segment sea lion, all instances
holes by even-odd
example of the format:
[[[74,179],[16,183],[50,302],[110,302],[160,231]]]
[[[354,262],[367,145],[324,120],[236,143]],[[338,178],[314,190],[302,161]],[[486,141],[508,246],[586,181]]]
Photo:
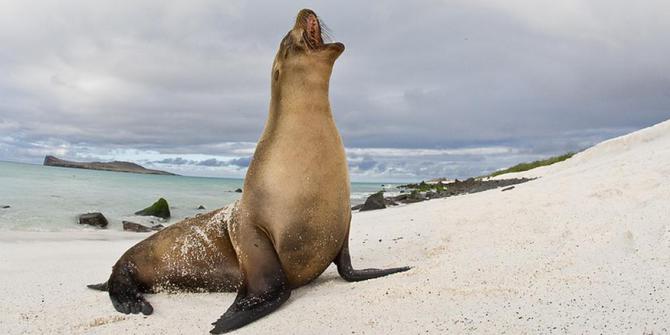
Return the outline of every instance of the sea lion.
[[[241,327],[274,311],[289,298],[291,290],[308,283],[320,275],[331,263],[335,263],[339,273],[346,281],[361,281],[408,270],[410,267],[356,270],[351,265],[348,243],[351,216],[348,168],[343,144],[333,118],[328,97],[329,83],[334,63],[344,50],[343,43],[324,43],[320,19],[312,10],[303,9],[298,14],[293,27],[282,40],[272,66],[271,81],[271,98],[269,116],[244,181],[244,191],[239,202],[219,211],[181,222],[150,237],[128,250],[115,265],[107,284],[92,285],[94,289],[108,289],[115,308],[121,312],[150,314],[153,308],[140,294],[162,288],[214,291],[238,290],[238,294],[234,302],[214,325],[213,333],[219,334]]]

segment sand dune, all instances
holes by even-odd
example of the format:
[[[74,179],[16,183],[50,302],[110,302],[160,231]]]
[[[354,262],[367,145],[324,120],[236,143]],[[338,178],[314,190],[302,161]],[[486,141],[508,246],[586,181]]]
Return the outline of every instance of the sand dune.
[[[503,193],[497,190],[363,213],[353,214],[351,252],[356,267],[413,265],[412,271],[358,284],[343,282],[332,266],[317,281],[294,292],[289,302],[275,313],[236,332],[240,334],[422,334],[426,333],[519,334],[555,333],[658,334],[670,333],[670,134],[670,120],[660,124],[600,144],[564,162],[506,177],[531,176],[540,178]],[[153,316],[123,315],[115,312],[106,294],[85,289],[85,284],[104,280],[114,262],[139,236],[104,231],[76,235],[37,233],[9,233],[0,238],[0,333],[118,334],[123,333],[154,334],[203,334],[234,299],[234,294],[160,294],[148,296],[156,310]]]

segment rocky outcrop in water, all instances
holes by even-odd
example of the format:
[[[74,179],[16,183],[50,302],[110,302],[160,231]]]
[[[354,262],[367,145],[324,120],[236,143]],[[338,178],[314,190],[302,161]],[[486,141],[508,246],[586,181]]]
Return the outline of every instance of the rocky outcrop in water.
[[[98,170],[144,174],[165,175],[174,175],[176,174],[158,170],[147,169],[135,163],[121,161],[105,162],[76,162],[64,160],[49,155],[45,157],[43,165],[70,168],[74,168]]]
[[[122,221],[124,231],[139,232],[147,232],[158,231],[164,228],[164,226],[160,224],[149,227],[136,223],[128,221]]]
[[[89,213],[81,214],[78,219],[79,224],[92,226],[100,228],[106,228],[108,224],[107,220],[102,213],[96,212],[92,212],[94,213]]]
[[[401,194],[396,196],[383,198],[383,192],[376,193],[368,197],[365,204],[352,207],[352,210],[358,210],[363,211],[370,201],[370,209],[379,209],[400,204],[406,204],[419,202],[433,199],[465,194],[481,192],[502,187],[507,187],[502,191],[508,191],[514,188],[509,186],[527,182],[533,180],[528,178],[485,180],[470,178],[463,181],[456,180],[449,183],[443,183],[440,181],[436,183],[429,183],[423,182],[416,184],[400,185]]]
[[[360,211],[366,211],[386,208],[386,206],[385,201],[382,190],[368,197],[363,205],[360,209]]]
[[[148,207],[142,210],[135,212],[135,215],[146,216],[153,216],[165,219],[169,219],[171,215],[169,206],[167,201],[163,198],[159,198],[155,203]]]

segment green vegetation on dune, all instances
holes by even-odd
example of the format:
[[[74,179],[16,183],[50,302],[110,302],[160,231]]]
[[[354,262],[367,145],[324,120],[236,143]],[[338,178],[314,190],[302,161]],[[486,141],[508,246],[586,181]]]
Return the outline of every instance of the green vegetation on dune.
[[[551,165],[568,159],[572,157],[576,152],[570,152],[563,155],[553,157],[528,163],[521,163],[506,169],[493,172],[489,177],[493,177],[504,174],[510,173],[527,171],[538,167]]]

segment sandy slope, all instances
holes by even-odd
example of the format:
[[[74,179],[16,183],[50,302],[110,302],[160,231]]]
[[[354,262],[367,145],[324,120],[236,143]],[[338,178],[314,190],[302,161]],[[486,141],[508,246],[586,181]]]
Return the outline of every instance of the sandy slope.
[[[522,174],[542,177],[506,192],[496,190],[354,215],[352,226],[352,251],[356,266],[415,266],[410,272],[362,283],[345,283],[332,267],[314,283],[294,292],[289,302],[275,313],[236,332],[240,334],[276,333],[281,334],[434,334],[449,333],[504,334],[549,333],[670,334],[670,137],[670,121],[629,135],[599,144],[568,161]],[[151,317],[121,315],[114,311],[106,295],[85,289],[84,284],[104,280],[117,257],[136,240],[119,239],[106,233],[88,233],[76,241],[63,240],[62,236],[34,234],[7,235],[0,239],[0,333],[86,333],[103,334],[140,333],[203,334],[232,301],[235,294],[162,294],[148,296],[156,310]]]

